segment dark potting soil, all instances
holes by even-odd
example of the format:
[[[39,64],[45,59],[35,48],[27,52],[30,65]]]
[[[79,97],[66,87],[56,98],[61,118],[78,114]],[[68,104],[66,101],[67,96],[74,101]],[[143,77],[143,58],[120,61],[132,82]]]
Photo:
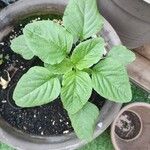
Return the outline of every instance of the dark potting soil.
[[[119,118],[116,124],[115,129],[115,133],[121,138],[125,140],[130,140],[134,138],[138,135],[141,130],[141,122],[139,118],[134,112],[130,111],[125,111]]]
[[[24,73],[26,73],[32,66],[36,66],[38,65],[43,66],[43,63],[36,57],[35,57],[31,60],[28,61],[24,59],[19,55],[13,52],[10,47],[10,41],[19,35],[22,34],[22,30],[25,25],[32,20],[34,19],[32,18],[29,19],[24,21],[14,28],[10,34],[10,35],[5,38],[4,38],[3,42],[0,43],[0,57],[4,58],[3,59],[3,63],[0,66],[0,77],[3,77],[7,82],[9,78],[9,75],[11,79],[6,89],[2,89],[2,87],[0,87],[0,117],[1,117],[8,123],[13,127],[26,133],[34,135],[55,135],[66,134],[72,131],[73,131],[70,120],[67,113],[62,104],[60,98],[58,98],[49,104],[38,107],[30,108],[20,108],[16,106],[13,99],[12,98],[13,92],[18,81]],[[104,98],[100,97],[97,93],[93,91],[93,93],[91,97],[91,102],[97,105],[99,109],[103,106],[105,101]],[[40,17],[39,17],[35,20],[40,20],[44,18]],[[56,18],[56,16],[51,16],[50,19]]]

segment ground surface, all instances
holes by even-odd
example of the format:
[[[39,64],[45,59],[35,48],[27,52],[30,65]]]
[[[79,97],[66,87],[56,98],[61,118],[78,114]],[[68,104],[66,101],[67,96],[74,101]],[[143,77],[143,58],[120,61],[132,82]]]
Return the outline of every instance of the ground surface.
[[[111,145],[110,133],[109,128],[107,131],[100,136],[95,140],[84,147],[78,150],[114,150],[112,144]],[[145,102],[150,103],[150,94],[145,91],[134,85],[132,85],[133,97],[132,103],[135,102]],[[6,145],[2,144],[0,144],[0,150],[15,150],[11,148]]]

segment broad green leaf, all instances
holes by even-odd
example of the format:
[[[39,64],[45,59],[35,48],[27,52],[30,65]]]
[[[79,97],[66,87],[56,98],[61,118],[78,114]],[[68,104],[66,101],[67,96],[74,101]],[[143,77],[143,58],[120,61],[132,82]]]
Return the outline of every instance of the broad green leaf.
[[[73,67],[73,65],[70,60],[70,59],[65,58],[61,63],[53,65],[49,65],[45,64],[45,66],[51,73],[56,74],[64,74],[71,71]]]
[[[13,99],[14,99],[16,104],[21,107],[31,107],[38,106],[49,103],[50,102],[54,100],[59,96],[60,92],[60,84],[59,80],[50,73],[50,71],[45,68],[41,67],[33,67],[20,79],[16,87],[14,92]]]
[[[97,121],[99,115],[99,111],[97,107],[93,104],[89,102],[87,102],[83,108],[81,110],[74,114],[73,115],[69,114],[70,119],[75,132],[78,137],[78,138],[83,139],[88,141],[92,139],[93,134]]]
[[[74,65],[76,65],[77,68],[81,70],[87,68],[88,68],[95,64],[102,58],[105,46],[105,43],[103,39],[101,38],[94,38],[96,39],[91,39],[84,42],[83,42],[77,46],[73,52],[72,56],[71,57],[72,63],[73,61]]]
[[[24,35],[21,35],[11,41],[11,48],[14,52],[19,54],[22,55],[23,58],[28,60],[32,59],[34,55],[32,51],[28,46],[25,40]]]
[[[69,0],[69,4],[68,4],[64,14],[63,21],[65,28],[73,35],[75,39],[78,38],[81,40],[85,39],[94,35],[102,29],[103,25],[103,19],[101,15],[100,15],[98,11],[97,6],[96,0]]]
[[[67,53],[71,50],[73,42],[73,38],[71,34],[64,29],[63,27],[58,24],[48,20],[46,21],[39,21],[32,23],[28,24],[23,30],[27,43],[32,50],[33,50],[34,54],[38,56],[42,61],[51,65],[60,63],[66,56]]]
[[[71,114],[73,114],[80,110],[87,102],[89,99],[91,95],[92,91],[92,84],[90,76],[85,72],[81,71],[72,71],[63,76],[63,81],[62,85],[63,84],[61,92],[61,98],[65,109]]]
[[[126,65],[132,62],[136,59],[135,54],[124,46],[120,45],[116,46],[114,46],[110,51],[108,54],[108,56],[113,57],[113,58],[118,60],[119,61],[124,65]]]
[[[116,102],[123,103],[131,101],[132,97],[131,88],[128,76],[124,66],[119,62],[111,58],[106,58],[100,62],[93,68],[92,79],[94,89],[102,96],[112,101]]]

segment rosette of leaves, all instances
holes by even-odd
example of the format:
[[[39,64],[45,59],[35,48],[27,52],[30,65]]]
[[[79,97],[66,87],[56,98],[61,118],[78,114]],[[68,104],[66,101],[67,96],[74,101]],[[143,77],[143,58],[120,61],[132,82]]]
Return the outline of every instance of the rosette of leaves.
[[[115,46],[106,57],[102,57],[106,46],[104,39],[100,36],[93,38],[103,27],[103,18],[99,13],[97,7],[96,0],[70,0],[63,17],[63,26],[48,20],[39,21],[27,24],[23,30],[23,34],[18,37],[11,42],[11,47],[13,51],[22,55],[26,59],[32,59],[34,55],[38,57],[45,63],[45,67],[37,66],[32,68],[25,74],[21,78],[16,87],[13,96],[13,98],[18,106],[25,107],[31,107],[38,106],[49,103],[56,99],[60,95],[64,107],[67,111],[76,134],[81,139],[91,140],[96,123],[99,116],[99,109],[93,104],[88,101],[90,97],[93,89],[102,96],[112,101],[120,103],[130,102],[132,95],[128,76],[125,67],[129,63],[135,59],[135,55],[123,46]]]

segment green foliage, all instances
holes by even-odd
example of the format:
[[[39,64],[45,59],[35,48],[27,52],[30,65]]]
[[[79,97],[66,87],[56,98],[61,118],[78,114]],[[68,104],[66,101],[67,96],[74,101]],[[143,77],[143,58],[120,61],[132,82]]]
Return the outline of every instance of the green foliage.
[[[92,92],[92,84],[90,76],[89,77],[88,73],[81,71],[72,71],[64,75],[63,81],[62,84],[61,98],[65,109],[70,113],[68,114],[75,114],[77,112],[86,104],[90,97]]]
[[[102,29],[103,25],[103,19],[101,15],[99,13],[97,7],[97,1],[95,0],[70,0],[68,5],[65,11],[63,18],[64,25],[67,30],[74,36],[74,39],[78,38],[81,40],[85,39],[96,34],[97,33]]]
[[[74,114],[73,115],[69,114],[69,116],[75,131],[78,137],[80,137],[80,139],[87,139],[87,136],[89,141],[92,140],[93,130],[93,128],[94,128],[97,121],[97,119],[99,115],[99,111],[97,107],[93,104],[89,102],[86,103],[86,104],[81,110]]]
[[[60,84],[59,79],[48,70],[46,68],[42,67],[32,67],[19,81],[16,88],[15,89],[14,93],[13,98],[18,106],[25,107],[31,107],[38,106],[49,103],[58,97],[60,93]]]
[[[73,42],[73,36],[68,32],[61,26],[58,24],[48,20],[43,20],[45,21],[40,21],[31,23],[27,25],[26,26],[23,30],[23,31],[27,44],[32,51],[37,56],[44,62],[52,65],[55,64],[59,63],[68,55],[66,54],[70,52]]]
[[[126,71],[122,64],[114,59],[110,57],[108,57],[100,62],[93,68],[92,77],[93,86],[95,91],[105,98],[115,102],[124,103],[128,102],[132,100],[132,96],[131,89],[128,76]]]
[[[103,19],[98,12],[96,4],[96,0],[70,0],[63,18],[64,26],[48,20],[39,21],[28,24],[23,31],[23,35],[12,41],[12,49],[22,55],[25,59],[31,59],[34,55],[39,57],[44,63],[46,67],[33,67],[22,77],[18,83],[14,92],[13,97],[17,105],[23,107],[30,107],[39,106],[50,102],[56,99],[61,92],[61,98],[64,107],[67,111],[72,123],[72,125],[78,137],[82,139],[90,140],[95,127],[96,121],[99,114],[98,108],[92,104],[88,102],[92,92],[93,87],[99,94],[112,101],[123,103],[131,100],[132,95],[128,76],[124,65],[133,61],[135,57],[133,53],[122,46],[115,47],[106,57],[102,56],[105,49],[105,41],[100,37],[94,36],[97,32],[101,30],[103,23]]]
[[[129,103],[137,102],[142,102],[149,103],[150,105],[150,93],[149,93],[141,88],[133,84],[131,85],[132,89],[133,97],[131,102]],[[124,104],[127,105],[128,103]]]
[[[28,60],[32,59],[34,55],[32,51],[32,49],[31,51],[29,47],[26,43],[25,40],[24,35],[20,35],[20,36],[14,39],[11,44],[11,49],[15,52],[23,56],[23,58]]]
[[[102,58],[104,50],[105,43],[103,39],[101,38],[94,38],[96,39],[91,39],[81,43],[75,48],[71,57],[71,59],[74,65],[80,70],[91,67],[92,66],[95,64]]]
[[[71,71],[73,67],[73,64],[70,59],[66,58],[61,62],[62,63],[52,65],[48,64],[45,64],[45,66],[51,73],[56,74],[66,74],[66,73]]]
[[[117,58],[118,61],[124,65],[125,65],[129,64],[135,60],[135,56],[134,53],[129,50],[124,46],[122,45],[117,45],[119,46],[114,46],[110,51],[108,55],[109,56],[115,58],[113,59]]]
[[[0,150],[16,150],[12,148],[5,144],[1,143],[0,144]]]

